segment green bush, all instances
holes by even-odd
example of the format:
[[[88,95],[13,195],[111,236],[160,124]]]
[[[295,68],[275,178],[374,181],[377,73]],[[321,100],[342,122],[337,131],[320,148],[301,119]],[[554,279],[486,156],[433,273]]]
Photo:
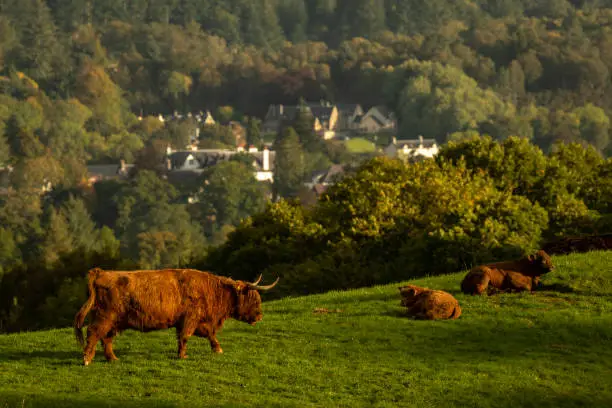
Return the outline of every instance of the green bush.
[[[462,161],[455,165],[430,161],[407,165],[398,160],[376,158],[362,166],[353,177],[347,177],[330,188],[313,209],[305,209],[294,203],[283,201],[270,205],[264,213],[256,216],[239,227],[229,236],[226,244],[214,251],[209,261],[214,270],[249,279],[261,273],[283,276],[276,295],[299,294],[397,281],[420,275],[441,273],[460,269],[481,261],[521,255],[537,248],[548,219],[544,209],[525,198],[498,189],[492,179],[485,174],[472,174]]]

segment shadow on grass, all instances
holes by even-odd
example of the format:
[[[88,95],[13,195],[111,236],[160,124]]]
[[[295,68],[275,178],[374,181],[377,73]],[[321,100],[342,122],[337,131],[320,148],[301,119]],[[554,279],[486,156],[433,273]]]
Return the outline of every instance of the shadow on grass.
[[[92,399],[76,396],[62,396],[52,397],[48,395],[41,395],[31,394],[21,395],[14,393],[8,393],[0,392],[0,408],[26,408],[43,407],[47,408],[60,407],[72,408],[81,407],[95,408],[110,407],[134,408],[141,407],[173,408],[180,406],[174,403],[156,400],[147,397],[143,397],[139,400],[128,399],[124,400],[100,399],[92,398]]]
[[[578,293],[581,291],[578,291],[566,284],[560,283],[553,283],[551,284],[543,284],[537,288],[535,292],[548,292],[569,293]]]
[[[602,395],[601,393],[579,392],[569,392],[561,389],[557,390],[553,390],[548,388],[539,389],[535,387],[524,387],[514,388],[513,393],[504,388],[491,390],[479,385],[465,389],[463,395],[472,395],[471,401],[455,401],[449,402],[449,406],[489,407],[493,406],[497,408],[510,408],[523,407],[536,408],[581,407],[608,407],[612,406],[612,401],[609,395]],[[496,401],[492,405],[491,401]]]
[[[0,351],[0,362],[30,360],[50,360],[50,363],[54,365],[71,365],[82,362],[82,353],[78,349],[74,350],[59,351],[51,350],[18,351],[15,350]],[[4,408],[1,405],[0,408]]]

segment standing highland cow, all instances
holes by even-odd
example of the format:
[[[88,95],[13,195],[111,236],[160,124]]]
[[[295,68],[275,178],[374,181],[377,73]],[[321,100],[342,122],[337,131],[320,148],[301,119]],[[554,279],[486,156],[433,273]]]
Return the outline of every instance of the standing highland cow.
[[[461,283],[461,291],[467,294],[479,295],[484,293],[507,292],[532,291],[539,284],[540,276],[549,272],[554,269],[551,258],[545,251],[540,250],[535,253],[519,260],[507,261],[477,266],[470,270]]]
[[[427,320],[456,319],[461,316],[461,308],[457,300],[450,294],[446,292],[412,285],[408,285],[399,288],[402,298],[401,305],[408,308],[407,312],[409,316],[419,319]]]
[[[221,329],[226,319],[233,318],[253,325],[262,319],[261,299],[258,291],[269,290],[277,284],[278,278],[273,284],[266,286],[257,286],[262,276],[254,283],[238,281],[191,269],[170,269],[150,271],[106,271],[96,268],[89,271],[88,287],[89,298],[76,315],[74,322],[75,334],[79,342],[83,347],[84,340],[82,330],[85,318],[92,310],[93,316],[87,330],[87,343],[84,349],[83,361],[86,366],[94,359],[97,340],[101,340],[106,360],[117,360],[112,348],[112,342],[115,335],[126,329],[133,329],[145,332],[176,327],[179,358],[186,358],[186,343],[192,334],[208,338],[214,352],[223,353],[215,333]]]

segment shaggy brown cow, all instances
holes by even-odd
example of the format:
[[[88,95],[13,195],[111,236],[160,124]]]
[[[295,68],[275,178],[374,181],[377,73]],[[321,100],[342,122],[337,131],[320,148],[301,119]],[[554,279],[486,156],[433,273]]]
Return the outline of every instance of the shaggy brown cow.
[[[457,300],[450,294],[446,292],[412,285],[408,285],[399,288],[402,298],[401,305],[408,308],[407,314],[418,319],[430,320],[449,319],[457,319],[461,314],[461,308]]]
[[[549,272],[554,269],[551,258],[545,251],[540,250],[533,254],[518,260],[508,261],[482,265],[472,268],[465,277],[461,284],[461,291],[467,294],[483,294],[486,290],[490,294],[496,292],[505,292],[532,291],[539,283],[540,276]]]
[[[144,332],[175,327],[177,334],[179,358],[186,358],[186,344],[189,337],[194,334],[208,338],[213,352],[222,353],[220,345],[216,338],[216,332],[222,328],[225,319],[232,318],[254,325],[262,319],[261,299],[258,291],[269,290],[278,283],[278,278],[273,284],[266,286],[258,286],[262,276],[254,283],[238,281],[191,269],[170,269],[150,271],[106,271],[96,268],[89,271],[88,287],[89,298],[76,315],[74,322],[75,335],[80,344],[85,345],[82,330],[84,321],[89,312],[93,310],[93,317],[87,329],[87,343],[84,349],[83,359],[85,366],[91,362],[95,354],[97,341],[101,340],[107,361],[118,359],[112,351],[112,342],[115,335],[126,329],[134,329]]]

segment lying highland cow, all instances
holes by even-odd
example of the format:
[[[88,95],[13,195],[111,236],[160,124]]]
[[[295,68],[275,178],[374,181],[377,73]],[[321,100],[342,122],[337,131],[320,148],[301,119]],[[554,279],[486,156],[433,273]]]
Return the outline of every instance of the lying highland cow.
[[[254,325],[263,318],[259,291],[270,290],[278,281],[266,286],[258,285],[262,276],[254,283],[238,281],[204,272],[188,269],[170,269],[150,271],[106,271],[96,268],[89,271],[88,287],[89,297],[75,317],[74,324],[75,335],[82,346],[85,342],[81,328],[87,315],[92,311],[92,318],[87,330],[87,339],[83,356],[84,365],[88,365],[94,357],[98,340],[102,343],[106,360],[116,360],[112,345],[113,338],[120,332],[129,329],[145,332],[176,327],[179,358],[186,358],[186,347],[189,337],[193,335],[207,337],[214,352],[223,353],[216,335],[227,319],[231,318]]]
[[[479,295],[485,293],[491,294],[497,292],[510,292],[533,291],[540,281],[540,276],[549,272],[554,269],[551,259],[545,251],[540,250],[535,253],[519,260],[507,261],[477,266],[471,269],[461,283],[461,291],[467,294]]]
[[[407,312],[409,316],[419,319],[427,320],[456,319],[461,315],[461,309],[457,300],[450,294],[446,292],[412,285],[408,285],[399,288],[402,298],[401,305],[408,308]]]

